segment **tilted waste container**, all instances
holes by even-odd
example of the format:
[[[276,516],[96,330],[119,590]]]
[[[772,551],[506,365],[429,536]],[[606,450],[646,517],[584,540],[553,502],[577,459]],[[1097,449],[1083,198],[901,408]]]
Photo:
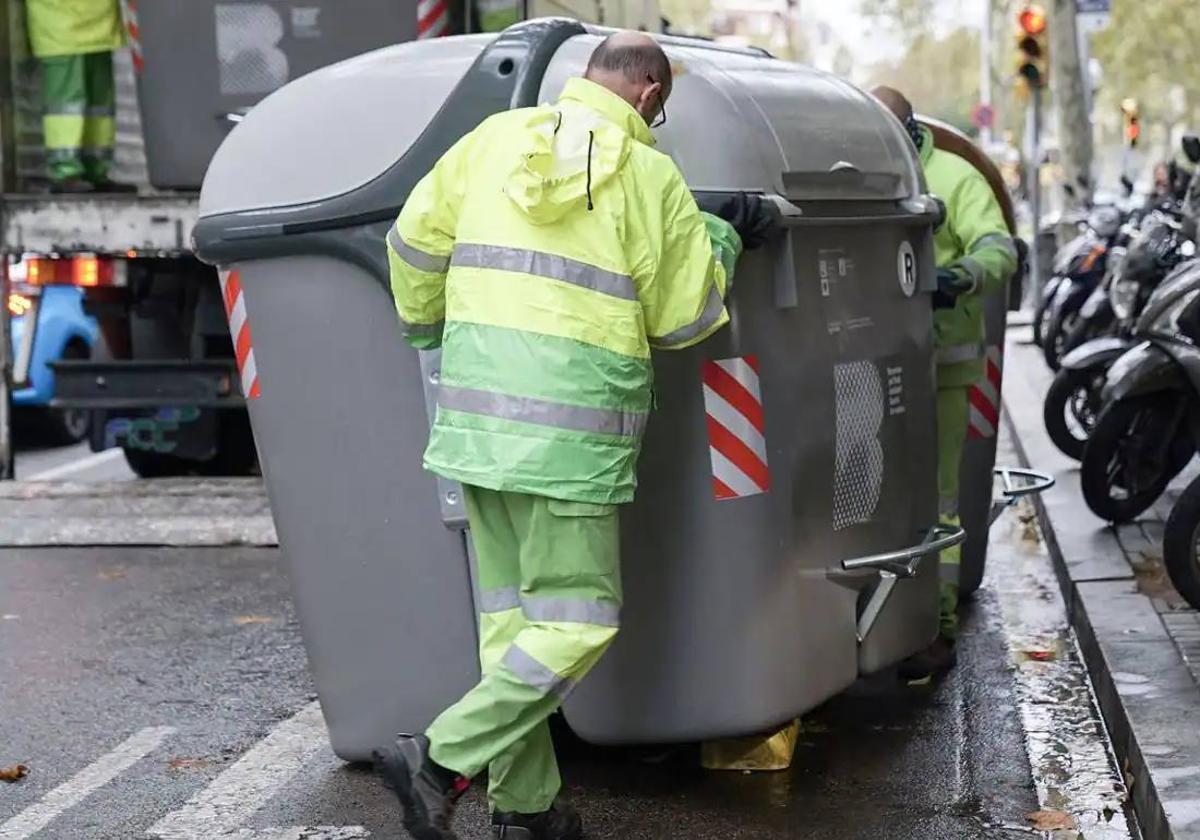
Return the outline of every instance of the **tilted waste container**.
[[[126,13],[134,59],[150,183],[159,188],[198,188],[214,152],[246,110],[290,81],[320,67],[377,48],[416,38],[416,3],[385,0],[261,0],[230,2],[203,0],[126,0]]]
[[[730,297],[731,325],[694,349],[654,355],[657,406],[645,437],[637,501],[622,510],[625,606],[617,642],[563,708],[576,732],[595,742],[678,741],[749,733],[791,718],[845,688],[860,674],[885,667],[929,643],[937,629],[937,567],[929,542],[937,516],[931,302],[934,279],[931,232],[941,209],[924,194],[919,164],[900,125],[871,98],[843,81],[757,53],[663,37],[677,77],[659,147],[676,160],[702,204],[724,190],[767,193],[783,210],[787,234],[771,247],[743,255]],[[516,25],[497,37],[450,38],[386,49],[310,75],[262,102],[232,134],[212,162],[194,235],[200,256],[222,268],[234,337],[242,336],[244,386],[311,665],[336,753],[358,760],[396,731],[418,731],[477,678],[473,587],[460,491],[420,469],[440,359],[404,345],[390,298],[383,237],[413,185],[451,144],[492,112],[554,100],[569,76],[579,75],[605,31],[558,19]],[[334,134],[304,132],[313,123],[340,127]]]

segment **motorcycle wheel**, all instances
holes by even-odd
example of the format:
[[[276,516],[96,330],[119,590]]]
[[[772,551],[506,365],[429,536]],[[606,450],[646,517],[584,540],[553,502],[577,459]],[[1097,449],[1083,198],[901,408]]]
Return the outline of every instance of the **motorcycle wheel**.
[[[1079,307],[1060,304],[1052,308],[1041,347],[1046,364],[1054,371],[1058,371],[1061,366],[1061,359],[1065,352],[1065,344],[1067,335],[1074,327],[1079,319]]]
[[[1192,607],[1200,609],[1200,480],[1192,482],[1182,493],[1173,508],[1166,522],[1163,544],[1163,559],[1168,574],[1175,588]]]
[[[1188,464],[1195,450],[1186,428],[1171,429],[1172,416],[1178,405],[1179,395],[1173,391],[1138,396],[1112,403],[1103,410],[1084,448],[1080,476],[1084,499],[1090,509],[1100,518],[1115,523],[1130,522],[1154,504],[1172,479]],[[1164,438],[1173,433],[1174,437],[1164,452],[1160,452]]]
[[[1082,459],[1085,445],[1096,423],[1101,406],[1100,397],[1108,367],[1108,363],[1097,364],[1085,369],[1062,369],[1058,371],[1046,395],[1043,408],[1044,425],[1053,443],[1064,454],[1077,461]]]

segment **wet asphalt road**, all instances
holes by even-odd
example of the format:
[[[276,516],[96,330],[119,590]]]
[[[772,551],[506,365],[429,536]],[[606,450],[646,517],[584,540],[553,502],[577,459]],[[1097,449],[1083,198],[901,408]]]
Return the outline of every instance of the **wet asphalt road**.
[[[0,550],[0,767],[20,761],[31,768],[27,779],[0,787],[0,840],[56,838],[138,838],[211,785],[227,788],[215,822],[201,809],[162,835],[175,840],[215,837],[332,840],[402,837],[392,800],[364,767],[345,766],[330,753],[317,726],[296,724],[311,717],[312,689],[280,555],[275,549],[64,548]],[[1040,805],[1028,754],[999,595],[994,588],[984,591],[967,614],[958,668],[949,679],[935,686],[907,687],[888,674],[866,681],[807,716],[792,770],[769,774],[713,773],[697,769],[695,748],[631,752],[564,743],[564,777],[594,840],[858,839],[958,840],[1036,838],[1026,817]],[[462,840],[488,838],[481,790],[470,791],[458,819]],[[257,753],[285,730],[291,735],[282,752]]]

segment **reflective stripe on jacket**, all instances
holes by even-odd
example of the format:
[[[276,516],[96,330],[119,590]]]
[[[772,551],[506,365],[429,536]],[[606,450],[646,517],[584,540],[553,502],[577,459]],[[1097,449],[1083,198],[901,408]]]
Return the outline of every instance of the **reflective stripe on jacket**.
[[[954,308],[934,311],[935,338],[938,351],[938,383],[940,387],[969,385],[982,376],[984,331],[983,296],[1001,290],[1017,268],[1017,251],[1006,225],[1001,208],[984,176],[969,163],[956,155],[935,148],[932,134],[925,128],[921,158],[929,191],[946,202],[946,222],[935,232],[935,260],[939,268],[948,268],[972,280],[975,291],[960,296]]]
[[[31,48],[35,56],[41,58],[69,55],[78,55],[115,50],[124,44],[124,30],[117,0],[27,0],[27,25]]]
[[[425,456],[425,467],[444,477],[483,487],[585,502],[618,503],[633,499],[636,460],[651,404],[651,347],[684,348],[704,339],[729,321],[723,302],[729,273],[742,245],[730,226],[700,213],[674,162],[651,148],[653,139],[643,119],[622,99],[588,80],[571,79],[557,104],[497,113],[453,146],[412,192],[388,238],[393,293],[406,338],[417,348],[443,347],[438,411]]]

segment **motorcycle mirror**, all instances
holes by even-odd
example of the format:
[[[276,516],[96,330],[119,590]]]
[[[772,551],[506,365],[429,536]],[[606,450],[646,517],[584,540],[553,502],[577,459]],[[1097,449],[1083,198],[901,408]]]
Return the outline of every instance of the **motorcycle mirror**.
[[[1128,197],[1133,193],[1135,183],[1126,176],[1121,176],[1120,182],[1125,196]]]
[[[1188,160],[1194,164],[1200,163],[1200,137],[1193,135],[1187,135],[1182,138],[1182,146],[1184,153]]]

